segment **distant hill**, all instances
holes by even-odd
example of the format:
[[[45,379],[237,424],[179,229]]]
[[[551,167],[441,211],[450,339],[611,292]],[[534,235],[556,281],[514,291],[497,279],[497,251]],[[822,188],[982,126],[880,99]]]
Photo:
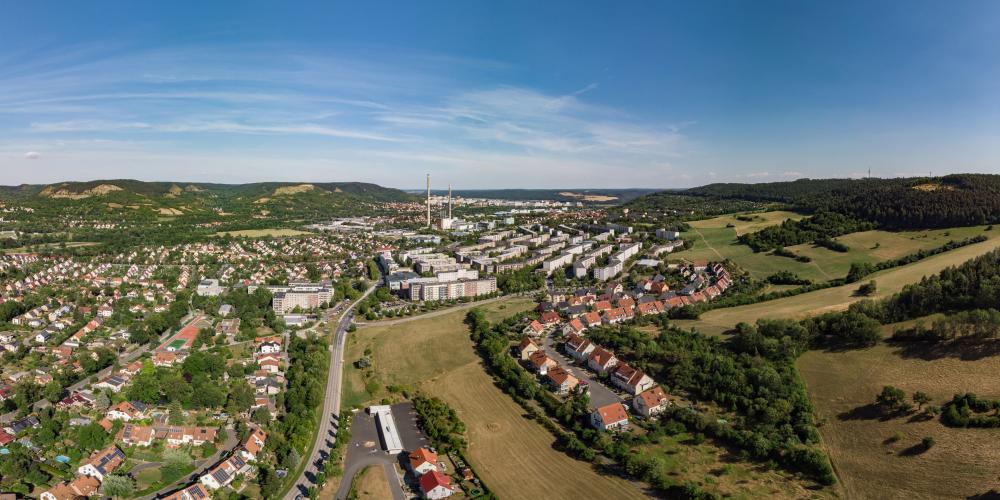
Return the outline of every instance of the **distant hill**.
[[[0,186],[0,201],[16,202],[49,213],[74,213],[83,216],[118,215],[130,217],[165,218],[183,216],[200,217],[222,215],[241,217],[267,215],[283,218],[319,218],[355,212],[358,208],[367,204],[417,200],[418,198],[399,190],[361,182],[307,183],[272,182],[268,183],[236,184],[169,182],[148,182],[126,179],[112,179],[81,182],[63,182],[45,185]]]
[[[948,176],[881,179],[803,179],[787,182],[747,184],[728,183],[712,184],[682,191],[675,194],[721,200],[740,200],[758,202],[778,202],[806,212],[831,211],[874,222],[888,228],[928,228],[1000,223],[1000,175],[984,174],[953,174]],[[648,205],[657,195],[632,201],[637,205]],[[657,203],[668,204],[671,198],[661,196]]]
[[[658,189],[632,188],[625,189],[492,189],[470,190],[454,190],[452,195],[470,198],[487,198],[520,201],[531,200],[580,201],[586,203],[624,203],[644,195],[658,191]],[[434,195],[446,195],[448,190],[431,190]],[[419,195],[418,191],[410,191],[413,193]]]
[[[397,189],[383,187],[375,184],[355,182],[307,183],[277,182],[241,184],[195,183],[179,182],[150,182],[126,179],[79,181],[39,185],[0,186],[0,198],[17,198],[21,199],[33,197],[77,200],[110,196],[131,196],[152,200],[160,197],[170,199],[185,197],[262,197],[286,194],[293,195],[311,191],[362,198],[374,201],[411,201],[418,198]],[[297,189],[302,186],[311,186],[307,189]]]

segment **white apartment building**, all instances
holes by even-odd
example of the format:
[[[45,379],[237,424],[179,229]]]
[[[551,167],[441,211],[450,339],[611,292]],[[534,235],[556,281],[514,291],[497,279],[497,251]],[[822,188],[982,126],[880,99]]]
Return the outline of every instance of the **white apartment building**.
[[[430,283],[411,283],[409,290],[411,300],[430,301],[455,299],[465,297],[474,297],[489,294],[496,291],[496,277],[490,277],[482,279],[471,279],[455,281]]]
[[[329,303],[333,296],[333,291],[330,286],[322,284],[303,284],[299,283],[284,287],[268,287],[273,292],[273,308],[276,314],[283,315],[298,307],[302,309],[313,309]]]

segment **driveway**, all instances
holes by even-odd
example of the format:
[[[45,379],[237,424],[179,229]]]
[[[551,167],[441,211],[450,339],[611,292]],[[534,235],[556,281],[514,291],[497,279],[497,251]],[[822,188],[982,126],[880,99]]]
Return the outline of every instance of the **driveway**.
[[[574,359],[557,350],[554,344],[553,335],[547,335],[543,341],[541,347],[546,354],[551,358],[555,360],[565,369],[581,381],[588,384],[590,391],[590,400],[593,407],[600,407],[617,402],[624,402],[623,398],[602,383],[597,379],[596,375],[581,366],[574,364]]]

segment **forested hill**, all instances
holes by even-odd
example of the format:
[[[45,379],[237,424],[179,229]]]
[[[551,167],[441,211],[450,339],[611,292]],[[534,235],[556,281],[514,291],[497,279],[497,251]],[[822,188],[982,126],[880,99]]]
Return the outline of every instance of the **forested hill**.
[[[197,183],[177,182],[149,182],[127,179],[78,182],[65,182],[43,185],[0,186],[0,198],[15,198],[23,200],[35,197],[55,199],[71,199],[78,200],[113,195],[129,195],[148,198],[213,197],[231,198],[236,197],[256,198],[287,195],[309,192],[323,192],[350,195],[374,201],[410,201],[416,198],[400,190],[362,182],[305,183],[279,182],[240,184]]]
[[[226,216],[228,221],[247,221],[251,218],[318,220],[333,216],[348,215],[388,209],[384,204],[388,202],[417,201],[416,197],[399,190],[366,183],[347,182],[339,183],[262,183],[231,185],[223,184],[171,182],[149,182],[118,179],[81,182],[65,182],[47,185],[0,186],[0,204],[15,204],[34,210],[34,221],[55,217],[63,220],[68,217],[119,222],[123,220],[154,222],[167,218],[183,217],[187,223],[205,223],[218,220],[218,216]]]
[[[788,182],[748,184],[712,184],[684,191],[683,194],[722,200],[740,200],[781,203],[806,212],[831,211],[874,222],[885,228],[928,228],[1000,223],[1000,175],[980,174],[955,174],[941,177],[878,179],[804,179]],[[644,202],[642,197],[633,203]]]
[[[453,195],[471,198],[488,198],[520,201],[531,200],[578,201],[586,203],[624,203],[644,195],[656,192],[658,190],[649,188],[597,189],[571,189],[470,189],[454,190]],[[434,194],[447,194],[447,190],[433,190]]]

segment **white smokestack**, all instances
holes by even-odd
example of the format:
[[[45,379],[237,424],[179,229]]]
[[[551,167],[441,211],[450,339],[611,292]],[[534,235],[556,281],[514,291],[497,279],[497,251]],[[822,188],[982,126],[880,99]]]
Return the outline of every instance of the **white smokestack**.
[[[427,227],[430,228],[431,226],[431,178],[429,172],[426,177],[427,197],[426,201],[427,207]]]

